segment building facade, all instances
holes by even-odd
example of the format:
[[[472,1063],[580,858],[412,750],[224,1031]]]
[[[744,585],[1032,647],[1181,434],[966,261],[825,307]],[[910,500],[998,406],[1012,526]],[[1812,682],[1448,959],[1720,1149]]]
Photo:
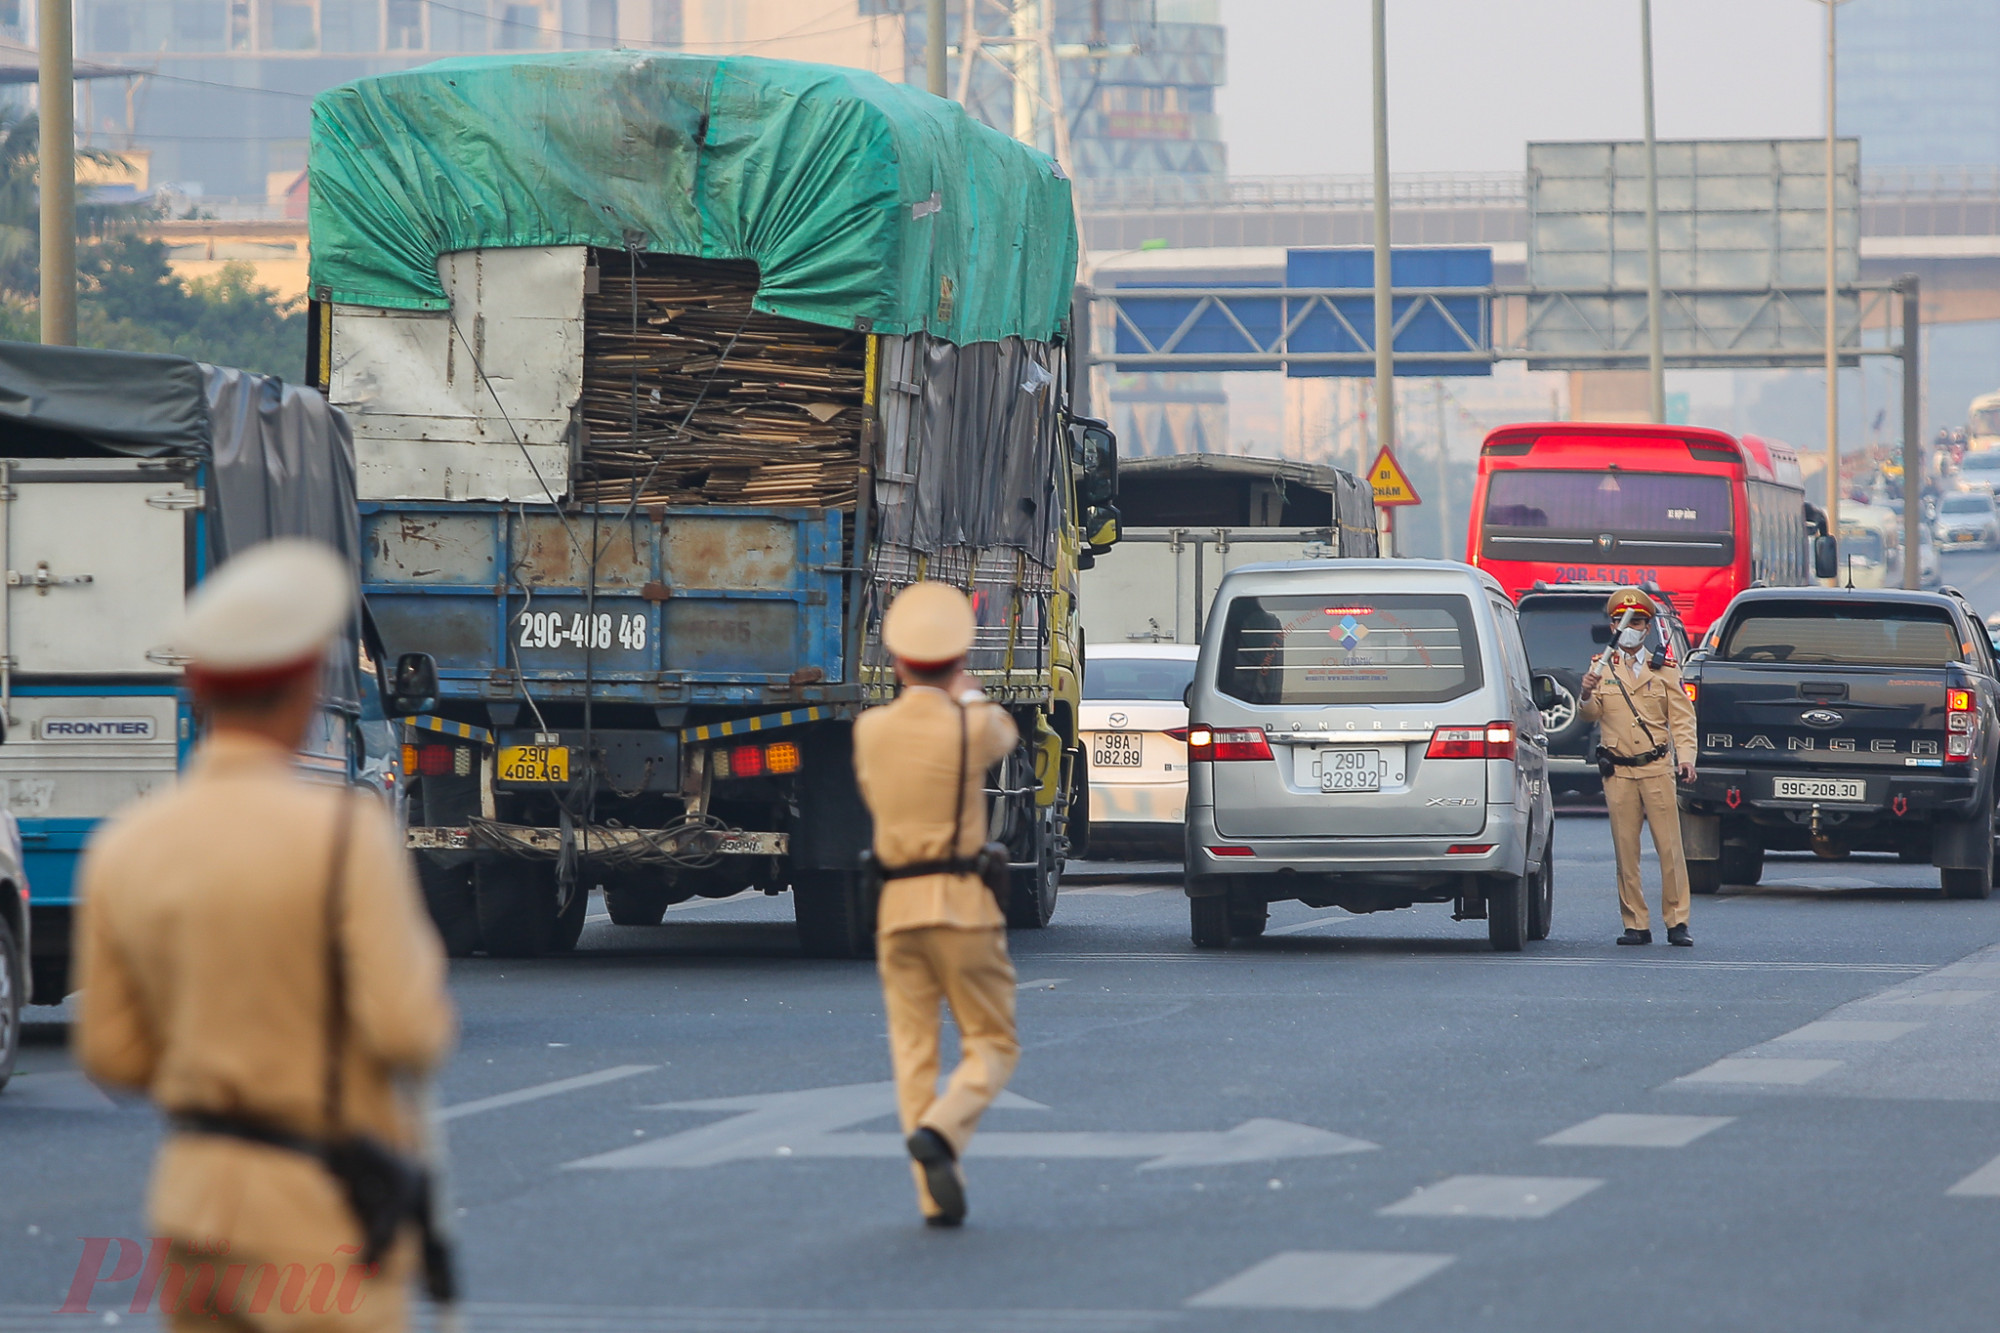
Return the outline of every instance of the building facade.
[[[1837,11],[1837,110],[1840,134],[1861,137],[1863,169],[1976,166],[2000,168],[2000,7],[1994,0],[1852,0]]]

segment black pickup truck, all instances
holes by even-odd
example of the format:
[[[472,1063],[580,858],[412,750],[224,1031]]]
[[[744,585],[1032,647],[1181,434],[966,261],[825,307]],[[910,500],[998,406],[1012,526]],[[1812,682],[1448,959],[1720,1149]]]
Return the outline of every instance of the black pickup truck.
[[[1827,588],[1750,589],[1735,598],[1682,673],[1695,702],[1700,749],[1695,782],[1681,788],[1682,830],[1693,891],[1712,894],[1724,883],[1756,884],[1766,850],[1809,850],[1833,859],[1854,851],[1896,852],[1903,861],[1937,865],[1948,898],[1987,898],[1995,866],[1995,749],[2000,740],[2000,669],[1982,623],[1955,593]]]

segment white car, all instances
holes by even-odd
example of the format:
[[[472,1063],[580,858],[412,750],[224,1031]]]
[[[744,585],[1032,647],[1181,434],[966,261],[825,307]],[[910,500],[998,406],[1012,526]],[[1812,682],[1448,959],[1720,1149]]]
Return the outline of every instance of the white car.
[[[1960,462],[1956,480],[1961,491],[1993,493],[1996,489],[1996,483],[2000,483],[2000,448],[1967,454]]]
[[[1934,527],[1936,544],[1940,550],[1971,548],[1990,550],[2000,547],[2000,511],[1996,510],[1995,495],[1990,491],[1969,491],[1947,494],[1942,497]]]
[[[1182,852],[1188,766],[1185,739],[1188,718],[1185,700],[1200,650],[1193,644],[1091,646],[1086,658],[1080,731],[1089,766],[1089,844],[1092,852],[1150,852],[1178,859]]]

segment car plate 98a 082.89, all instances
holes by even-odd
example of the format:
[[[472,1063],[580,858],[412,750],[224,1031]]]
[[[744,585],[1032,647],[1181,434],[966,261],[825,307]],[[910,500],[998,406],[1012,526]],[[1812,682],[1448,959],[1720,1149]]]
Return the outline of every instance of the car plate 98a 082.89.
[[[1140,734],[1128,732],[1099,732],[1094,734],[1091,745],[1091,764],[1097,767],[1139,767],[1142,761],[1142,742]]]
[[[567,746],[529,745],[525,746],[502,746],[498,752],[497,777],[501,782],[554,784],[569,781]]]

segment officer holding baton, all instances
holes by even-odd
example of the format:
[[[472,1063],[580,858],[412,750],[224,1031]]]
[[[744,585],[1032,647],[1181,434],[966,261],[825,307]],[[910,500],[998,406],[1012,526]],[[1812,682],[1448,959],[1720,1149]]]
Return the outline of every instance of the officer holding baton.
[[[1618,945],[1651,944],[1650,918],[1640,876],[1640,826],[1649,825],[1661,872],[1662,918],[1670,945],[1689,947],[1690,892],[1678,821],[1676,774],[1684,783],[1693,781],[1696,742],[1693,707],[1682,686],[1678,669],[1660,653],[1646,651],[1647,635],[1657,615],[1657,603],[1640,588],[1621,588],[1610,597],[1606,608],[1612,623],[1612,646],[1595,660],[1581,682],[1581,715],[1601,728],[1597,756],[1613,838],[1623,929]]]

